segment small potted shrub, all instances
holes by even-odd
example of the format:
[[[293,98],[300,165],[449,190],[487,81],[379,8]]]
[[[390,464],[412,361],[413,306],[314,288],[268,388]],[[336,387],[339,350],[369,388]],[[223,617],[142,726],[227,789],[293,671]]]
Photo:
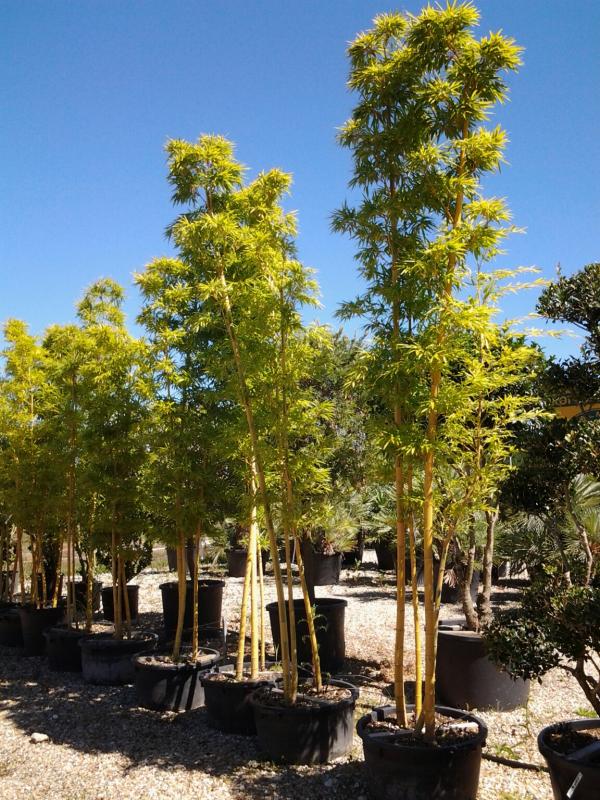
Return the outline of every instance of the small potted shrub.
[[[575,678],[595,713],[600,717],[600,677],[598,671],[598,660],[600,653],[600,580],[597,574],[598,546],[600,539],[600,483],[592,476],[580,474],[571,481],[561,517],[563,553],[554,552],[553,562],[541,567],[524,595],[519,608],[499,613],[486,630],[486,642],[491,657],[505,670],[524,679],[541,679],[551,668],[560,668]],[[571,795],[586,800],[596,799],[600,785],[600,718],[558,722],[540,731],[538,746],[549,767],[554,797],[558,800]],[[551,515],[543,520],[551,540],[556,519]]]
[[[352,515],[347,499],[341,493],[337,498],[334,491],[330,498],[320,502],[317,507],[311,510],[311,523],[305,527],[302,542],[302,551],[307,583],[311,586],[333,585],[339,582],[342,563],[342,555],[356,546],[359,524],[357,519]]]

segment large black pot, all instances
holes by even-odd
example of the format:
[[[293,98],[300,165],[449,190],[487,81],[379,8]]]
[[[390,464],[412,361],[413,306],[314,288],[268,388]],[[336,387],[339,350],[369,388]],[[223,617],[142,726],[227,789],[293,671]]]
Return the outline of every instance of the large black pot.
[[[101,588],[103,618],[114,623],[114,609],[113,586]],[[138,615],[139,601],[139,585],[126,585],[129,604],[130,616],[132,621],[137,619]],[[121,607],[121,619],[125,621],[125,609],[123,599],[124,598],[120,597]]]
[[[548,764],[554,800],[563,800],[571,797],[575,800],[597,800],[600,796],[600,740],[596,740],[596,745],[590,744],[586,755],[580,750],[581,755],[577,756],[577,751],[562,755],[554,750],[548,741],[550,734],[567,730],[578,731],[595,730],[600,729],[600,719],[585,719],[558,723],[542,729],[538,736],[538,748]]]
[[[111,632],[90,634],[83,629],[71,628],[65,625],[57,625],[43,632],[46,640],[46,653],[49,669],[53,671],[62,672],[66,671],[81,672],[82,668],[82,659],[80,641],[85,637],[95,636],[107,638],[111,635]]]
[[[198,708],[204,705],[204,691],[201,681],[202,675],[219,662],[221,656],[218,651],[201,647],[197,662],[181,661],[177,663],[166,660],[156,660],[152,655],[138,655],[133,658],[136,694],[140,706],[160,711],[186,711]]]
[[[444,579],[442,583],[441,602],[447,604],[456,604],[461,602],[460,589],[458,582],[452,585]],[[480,578],[480,571],[474,569],[470,587],[470,593],[473,604],[475,604],[477,600]],[[437,586],[440,564],[436,559],[433,564],[433,573],[434,587]],[[424,583],[423,568],[422,566],[418,580],[420,586],[422,587]],[[449,570],[445,572],[448,574]]]
[[[136,634],[130,639],[119,640],[96,636],[80,639],[82,670],[84,680],[88,683],[96,685],[115,685],[130,684],[134,682],[135,678],[134,668],[132,660],[133,656],[154,650],[158,637],[152,633]]]
[[[189,540],[186,545],[186,564],[189,575],[193,577],[194,569],[194,545],[193,540]],[[177,571],[177,550],[173,547],[166,547],[167,562],[169,571]]]
[[[443,705],[463,709],[493,709],[501,711],[510,711],[527,704],[530,682],[522,679],[514,679],[506,672],[499,669],[487,656],[484,639],[481,634],[463,630],[445,630],[442,624],[438,633],[438,639],[436,669],[436,689],[438,702]]]
[[[475,800],[477,796],[482,751],[487,735],[487,727],[479,718],[458,710],[439,706],[436,711],[445,716],[475,722],[480,729],[477,735],[463,742],[453,742],[450,746],[436,745],[403,745],[393,731],[387,737],[385,731],[368,729],[368,723],[396,716],[395,706],[386,706],[376,709],[359,719],[356,730],[362,740],[366,767],[369,774],[369,786],[372,796],[378,800]]]
[[[374,547],[376,554],[379,569],[383,570],[396,571],[396,548],[386,543],[377,543]]]
[[[75,606],[77,614],[85,615],[87,608],[87,582],[79,581],[68,582],[67,587],[68,594],[72,597],[72,587],[74,584],[75,590]],[[100,611],[103,583],[93,579],[92,600],[92,610],[94,613]],[[113,610],[112,597],[112,586],[110,589],[111,594],[111,598],[109,602],[111,611]]]
[[[315,624],[321,667],[325,671],[332,673],[340,671],[343,667],[345,656],[345,632],[344,628],[347,600],[336,598],[317,598],[314,603],[315,615]],[[295,622],[298,659],[299,664],[312,664],[312,657],[307,625],[304,601],[297,598],[294,602]],[[281,646],[278,609],[278,604],[274,602],[266,606],[270,619],[273,641],[277,653],[281,652]]]
[[[60,606],[56,607],[50,607],[38,609],[32,606],[25,606],[19,608],[24,649],[25,656],[38,656],[43,655],[45,651],[46,641],[44,635],[45,630],[59,624],[62,620],[64,616],[64,607]]]
[[[234,578],[245,578],[247,555],[247,549],[233,549],[228,551],[227,554],[228,576]],[[261,550],[261,555],[263,574],[265,570],[269,555],[267,551]]]
[[[201,679],[205,695],[205,703],[210,724],[223,732],[241,735],[256,735],[256,729],[253,710],[250,699],[255,690],[263,686],[275,684],[282,675],[276,673],[266,678],[262,677],[256,681],[247,680],[239,681],[218,679],[218,673],[232,674],[233,670],[229,665],[204,674]]]
[[[18,605],[6,603],[0,609],[0,645],[12,647],[23,647],[23,642],[21,622]]]
[[[349,551],[344,551],[342,554],[342,568],[353,568],[362,563],[364,555],[364,543],[361,542],[357,547]]]
[[[484,638],[481,634],[459,629],[446,629],[442,623],[438,635],[438,641],[436,667],[436,681],[437,697],[440,704],[462,709],[493,709],[501,711],[509,711],[526,705],[531,682],[521,679],[514,679],[506,672],[498,668],[487,655]]]
[[[200,632],[206,636],[220,631],[221,626],[223,590],[225,585],[224,581],[201,578],[198,582],[198,623]],[[178,582],[169,582],[160,585],[162,600],[165,632],[167,639],[173,638],[176,633],[179,603],[178,590]],[[184,634],[187,639],[191,634],[193,623],[193,586],[191,581],[186,581],[186,596],[184,618]]]
[[[327,586],[339,583],[342,561],[342,554],[338,553],[331,555],[326,555],[315,551],[311,543],[304,540],[301,544],[301,553],[304,565],[306,580],[309,586]]]
[[[52,602],[56,585],[56,574],[46,575],[46,594],[48,603]],[[43,595],[43,583],[41,574],[37,574],[37,588],[38,598],[41,602]],[[60,573],[58,584],[58,597],[62,597],[64,575]]]
[[[351,693],[351,697],[329,704],[323,703],[298,703],[292,706],[286,705],[270,705],[259,690],[251,698],[259,743],[271,760],[278,763],[299,764],[326,763],[336,758],[346,755],[352,748],[354,710],[359,694],[358,690],[350,684],[340,681],[331,681],[329,685],[347,688]]]

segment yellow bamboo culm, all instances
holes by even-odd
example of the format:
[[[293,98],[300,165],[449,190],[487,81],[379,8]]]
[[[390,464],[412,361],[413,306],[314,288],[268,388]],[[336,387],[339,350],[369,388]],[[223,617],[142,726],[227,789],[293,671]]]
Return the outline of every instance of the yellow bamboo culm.
[[[407,716],[406,699],[404,683],[404,647],[405,625],[405,587],[406,579],[405,572],[406,538],[404,499],[404,475],[400,457],[396,455],[395,470],[396,512],[396,623],[395,650],[395,672],[394,677],[396,716],[397,722],[401,727],[407,727]]]
[[[122,558],[119,558],[120,563],[121,582],[123,601],[123,606],[125,613],[125,621],[127,634],[127,638],[131,638],[131,612],[129,600],[128,587],[126,580],[124,561]]]
[[[178,542],[176,547],[178,586],[178,609],[177,622],[172,653],[172,658],[174,662],[178,661],[180,656],[183,633],[187,589],[186,580],[186,546],[184,534],[180,531],[178,535]]]
[[[263,671],[266,669],[266,654],[265,631],[265,619],[264,596],[264,581],[262,560],[259,541],[257,536],[257,556],[258,576],[260,615],[259,629],[260,631],[260,670]]]
[[[222,300],[222,308],[223,318],[234,357],[239,387],[241,403],[245,413],[255,466],[258,486],[265,517],[265,521],[269,538],[270,549],[273,561],[274,579],[276,587],[280,633],[284,696],[289,700],[290,694],[290,659],[288,625],[282,579],[278,556],[277,539],[270,506],[266,480],[260,456],[259,439],[255,424],[254,416],[235,328],[227,286],[222,266],[220,263],[218,275],[223,293]]]
[[[191,657],[193,663],[197,660],[199,652],[199,619],[198,600],[199,590],[198,586],[199,580],[200,553],[201,523],[199,520],[195,533],[193,545],[194,549],[193,570],[192,583],[193,581],[193,589],[192,593],[193,601],[192,643],[191,652]]]
[[[295,550],[299,573],[302,592],[307,623],[309,640],[311,649],[311,653],[313,672],[313,680],[316,691],[319,692],[322,690],[322,675],[318,644],[316,633],[314,617],[314,612],[311,601],[305,574],[305,570],[298,536],[296,534],[295,539]]]
[[[236,665],[236,680],[242,680],[244,671],[245,646],[246,626],[246,621],[248,609],[248,599],[250,592],[250,586],[252,574],[252,555],[251,548],[248,547],[246,559],[246,563],[242,599],[240,612],[239,635]]]
[[[251,565],[251,574],[250,579],[251,593],[250,623],[251,649],[251,679],[257,679],[259,671],[259,652],[258,629],[258,619],[257,574],[257,561],[260,562],[260,552],[258,544],[258,526],[256,508],[253,501],[251,509],[250,531],[248,547]],[[254,486],[251,493],[254,499]]]

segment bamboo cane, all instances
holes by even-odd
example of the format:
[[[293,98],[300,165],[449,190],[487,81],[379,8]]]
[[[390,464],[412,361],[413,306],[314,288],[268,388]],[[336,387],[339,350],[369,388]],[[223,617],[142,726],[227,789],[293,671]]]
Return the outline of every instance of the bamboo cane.
[[[183,632],[187,588],[186,581],[186,542],[184,533],[180,530],[178,538],[178,543],[176,548],[177,558],[178,592],[178,610],[177,623],[172,653],[172,658],[174,662],[179,661]]]
[[[193,546],[194,548],[193,573],[192,579],[193,583],[192,594],[193,604],[192,641],[191,652],[191,658],[193,663],[197,660],[199,651],[199,623],[198,600],[199,567],[200,555],[201,522],[199,519],[196,529]]]
[[[239,635],[236,664],[236,680],[242,680],[244,669],[245,647],[246,625],[246,620],[248,608],[248,600],[252,575],[252,548],[248,546],[246,561],[244,581],[240,614]]]

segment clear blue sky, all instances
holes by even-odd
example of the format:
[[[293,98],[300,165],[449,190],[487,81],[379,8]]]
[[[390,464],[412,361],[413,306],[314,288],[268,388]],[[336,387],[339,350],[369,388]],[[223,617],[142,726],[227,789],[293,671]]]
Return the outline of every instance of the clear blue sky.
[[[0,0],[0,41],[1,81],[0,320],[12,316],[26,319],[37,333],[50,323],[72,321],[74,303],[92,281],[107,274],[126,285],[129,295],[127,310],[133,318],[139,305],[130,277],[150,259],[170,251],[162,233],[173,216],[165,174],[164,144],[168,137],[196,138],[201,132],[221,133],[238,143],[238,156],[255,171],[277,166],[295,174],[290,208],[298,209],[301,259],[318,270],[324,308],[319,318],[330,322],[339,302],[354,295],[358,287],[351,243],[329,232],[329,214],[346,197],[351,158],[335,144],[335,129],[348,117],[353,101],[346,88],[346,44],[380,12],[396,8],[417,11],[423,3],[410,1],[394,5],[368,0],[87,0]],[[507,196],[516,222],[527,229],[526,235],[511,239],[506,264],[537,264],[550,278],[558,261],[567,274],[600,257],[600,91],[600,4],[595,0],[482,0],[482,33],[501,28],[525,47],[524,67],[511,81],[511,100],[495,117],[509,131],[508,165],[489,184],[490,191]],[[515,315],[534,308],[536,293],[528,293],[506,311]],[[577,345],[546,341],[547,348],[563,354]]]

